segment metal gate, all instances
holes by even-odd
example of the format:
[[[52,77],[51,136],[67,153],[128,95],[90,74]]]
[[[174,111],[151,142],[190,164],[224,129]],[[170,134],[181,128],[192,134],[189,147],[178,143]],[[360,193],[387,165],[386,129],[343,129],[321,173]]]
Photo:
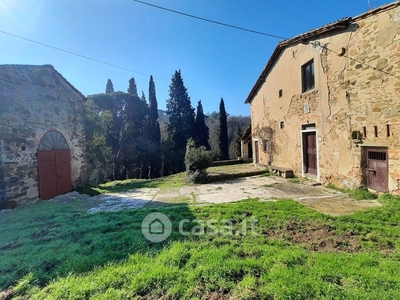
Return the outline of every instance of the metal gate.
[[[39,195],[41,199],[49,199],[68,192],[72,190],[71,170],[70,151],[66,141],[62,134],[56,131],[49,131],[44,136],[39,144],[38,153],[38,163],[39,185]]]
[[[367,183],[367,187],[379,192],[388,192],[388,156],[387,149],[368,148],[367,151],[367,167],[366,171]]]

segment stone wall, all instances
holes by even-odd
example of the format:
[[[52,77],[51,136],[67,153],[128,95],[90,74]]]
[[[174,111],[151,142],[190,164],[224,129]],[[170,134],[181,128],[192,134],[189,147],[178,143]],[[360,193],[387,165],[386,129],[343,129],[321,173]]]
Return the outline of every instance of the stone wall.
[[[12,207],[23,201],[38,197],[38,176],[37,153],[39,142],[46,132],[53,130],[59,131],[67,140],[71,154],[72,181],[74,186],[85,182],[84,132],[83,105],[84,97],[71,85],[51,66],[0,66],[0,121],[0,136],[2,140],[3,184],[5,188],[5,196],[0,207]]]
[[[389,191],[398,193],[400,181],[400,98],[400,3],[395,3],[352,19],[348,27],[311,36],[305,43],[294,43],[283,48],[271,68],[264,82],[251,102],[252,128],[253,144],[257,139],[261,145],[261,141],[267,137],[267,128],[272,128],[272,153],[263,153],[260,147],[260,163],[292,168],[296,174],[306,176],[303,169],[302,136],[302,129],[310,124],[314,124],[317,137],[318,169],[317,180],[324,183],[330,182],[343,187],[355,187],[365,184],[365,147],[388,147],[389,163]],[[315,81],[315,88],[303,94],[301,86],[301,67],[312,59],[314,61]],[[367,133],[360,144],[353,141],[352,135],[354,131],[364,133],[364,127]],[[375,137],[375,125],[379,133]],[[305,106],[309,108],[306,113]]]

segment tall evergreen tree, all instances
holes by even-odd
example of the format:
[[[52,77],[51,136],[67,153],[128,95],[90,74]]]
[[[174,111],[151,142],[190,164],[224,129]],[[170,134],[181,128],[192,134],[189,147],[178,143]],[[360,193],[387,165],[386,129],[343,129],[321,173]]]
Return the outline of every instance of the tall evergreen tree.
[[[227,116],[226,112],[223,98],[221,98],[219,109],[219,143],[221,154],[221,160],[228,160],[229,158],[229,150],[228,133],[227,120]]]
[[[194,119],[195,115],[193,107],[191,105],[190,98],[184,85],[180,70],[175,72],[173,76],[172,76],[169,93],[169,98],[167,101],[167,113],[169,117],[169,122],[167,130],[168,132],[171,145],[171,150],[175,152],[175,158],[177,159],[174,165],[176,168],[173,172],[183,171],[185,169],[184,162],[184,158],[187,140],[194,135]]]
[[[149,118],[150,126],[150,137],[153,142],[158,146],[160,145],[161,141],[161,137],[159,121],[158,109],[158,105],[156,97],[156,93],[154,81],[152,76],[150,76],[149,87],[149,100],[150,114]]]
[[[241,138],[243,134],[243,131],[241,126],[239,122],[237,122],[237,126],[235,131],[234,146],[234,153],[235,157],[241,157]]]
[[[207,150],[211,149],[209,142],[209,128],[206,126],[205,121],[201,99],[198,103],[196,114],[195,125],[194,136],[194,140],[196,144],[196,147],[204,146]]]
[[[128,93],[133,95],[134,96],[138,96],[137,88],[136,83],[134,77],[132,77],[129,81],[129,86],[127,90]]]
[[[142,93],[141,100],[146,103],[147,103],[145,94],[144,93],[142,89]]]
[[[159,120],[158,109],[158,103],[157,103],[155,86],[152,75],[150,76],[149,87],[149,106],[150,110],[149,115],[149,131],[150,139],[154,148],[150,162],[151,171],[152,177],[157,177],[160,175],[161,167],[161,137]]]
[[[108,94],[113,93],[114,91],[113,83],[112,83],[111,79],[108,79],[106,86],[106,88],[105,93]]]

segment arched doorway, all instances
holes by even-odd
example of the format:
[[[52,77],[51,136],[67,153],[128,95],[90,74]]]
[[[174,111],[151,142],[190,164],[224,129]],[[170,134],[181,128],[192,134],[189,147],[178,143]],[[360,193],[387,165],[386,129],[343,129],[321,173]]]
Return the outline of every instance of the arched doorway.
[[[38,158],[39,192],[39,197],[42,199],[49,199],[54,197],[71,191],[72,186],[71,175],[71,164],[70,151],[66,140],[60,132],[52,130],[46,133],[41,140],[39,144],[37,156]]]

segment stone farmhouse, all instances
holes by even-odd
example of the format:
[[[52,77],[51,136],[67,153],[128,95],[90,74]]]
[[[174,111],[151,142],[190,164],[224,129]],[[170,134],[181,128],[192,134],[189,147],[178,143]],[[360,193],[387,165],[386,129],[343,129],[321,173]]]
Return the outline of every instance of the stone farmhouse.
[[[255,164],[265,165],[283,175],[293,174],[311,178],[322,183],[330,183],[343,187],[357,187],[364,186],[376,191],[399,194],[400,174],[400,2],[397,1],[352,18],[346,18],[281,42],[277,46],[251,91],[245,102],[251,105],[251,137],[253,160]]]
[[[71,191],[72,187],[85,183],[84,130],[83,104],[86,98],[50,65],[38,66],[12,65],[0,65],[0,209],[14,207],[24,201],[38,197],[46,199]]]

